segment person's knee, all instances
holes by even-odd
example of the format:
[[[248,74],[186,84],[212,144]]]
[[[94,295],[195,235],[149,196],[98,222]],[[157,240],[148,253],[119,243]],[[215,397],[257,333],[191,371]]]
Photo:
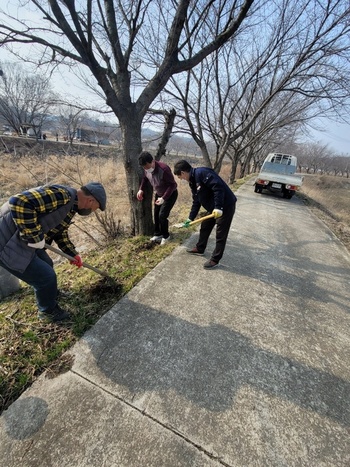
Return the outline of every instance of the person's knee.
[[[52,286],[56,286],[57,284],[57,277],[55,272],[53,268],[46,268],[45,271],[40,271],[37,275],[35,279],[36,287],[41,288]]]
[[[168,215],[168,213],[166,212],[161,212],[159,215],[159,220],[160,222],[164,222],[167,221]]]

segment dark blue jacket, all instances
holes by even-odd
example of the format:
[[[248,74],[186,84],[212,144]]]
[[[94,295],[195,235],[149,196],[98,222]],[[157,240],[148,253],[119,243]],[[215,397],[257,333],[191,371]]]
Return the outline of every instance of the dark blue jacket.
[[[191,189],[193,201],[189,219],[194,220],[202,205],[210,214],[215,209],[221,209],[225,215],[225,208],[234,204],[238,200],[230,188],[218,174],[212,169],[205,167],[201,167],[199,168],[192,168],[190,174],[189,185]]]

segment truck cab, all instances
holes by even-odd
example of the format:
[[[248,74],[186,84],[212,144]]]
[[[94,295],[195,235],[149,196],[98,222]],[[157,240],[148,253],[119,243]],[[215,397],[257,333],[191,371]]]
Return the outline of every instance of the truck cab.
[[[287,174],[294,174],[297,169],[297,160],[296,156],[284,154],[274,153],[270,153],[266,158],[261,168],[261,172],[271,172]]]

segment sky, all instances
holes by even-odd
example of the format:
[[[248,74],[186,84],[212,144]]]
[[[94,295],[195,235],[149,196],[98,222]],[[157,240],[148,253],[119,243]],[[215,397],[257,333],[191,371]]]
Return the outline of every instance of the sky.
[[[93,92],[83,85],[79,79],[75,76],[73,72],[68,70],[68,68],[64,67],[53,74],[52,83],[53,90],[70,100],[82,100],[90,106],[99,105],[101,106],[101,102]],[[350,156],[350,124],[338,124],[329,120],[322,119],[323,131],[310,130],[310,135],[312,138],[312,142],[316,143],[327,144],[329,148],[337,154]],[[0,61],[15,61],[14,56],[7,52],[2,48],[0,48]],[[26,11],[28,16],[32,16],[34,13]],[[12,7],[8,4],[7,8]],[[34,14],[33,18],[37,20]]]
[[[325,127],[324,131],[314,131],[312,132],[315,142],[327,143],[329,147],[335,151],[340,155],[350,155],[350,124],[340,124],[330,121],[325,120],[324,123]]]
[[[330,149],[339,155],[345,155],[350,156],[350,124],[339,124],[323,118],[322,123],[324,127],[324,131],[310,130],[310,136],[313,143],[327,144]],[[63,69],[55,73],[52,79],[52,84],[53,90],[57,92],[67,99],[76,100],[82,100],[92,106],[97,105],[98,99],[96,95],[90,90],[85,87],[75,75],[66,68],[62,68]],[[14,61],[13,56],[6,53],[0,49],[0,61]]]

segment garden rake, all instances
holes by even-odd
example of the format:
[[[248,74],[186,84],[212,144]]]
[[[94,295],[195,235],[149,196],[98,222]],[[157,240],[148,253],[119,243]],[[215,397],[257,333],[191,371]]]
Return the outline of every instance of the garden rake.
[[[198,223],[200,223],[204,221],[205,220],[210,219],[215,217],[215,215],[214,214],[210,214],[199,218],[195,220],[190,222],[189,225],[190,226],[192,226]],[[178,224],[174,224],[173,227],[179,228],[183,228],[184,227],[183,223],[176,223]]]
[[[45,244],[45,248],[71,261],[75,259],[71,256],[52,246],[46,243]],[[113,280],[113,278],[106,273],[107,272],[102,271],[95,267],[90,265],[90,264],[83,262],[82,265],[84,267],[90,269],[100,275],[108,278]]]

